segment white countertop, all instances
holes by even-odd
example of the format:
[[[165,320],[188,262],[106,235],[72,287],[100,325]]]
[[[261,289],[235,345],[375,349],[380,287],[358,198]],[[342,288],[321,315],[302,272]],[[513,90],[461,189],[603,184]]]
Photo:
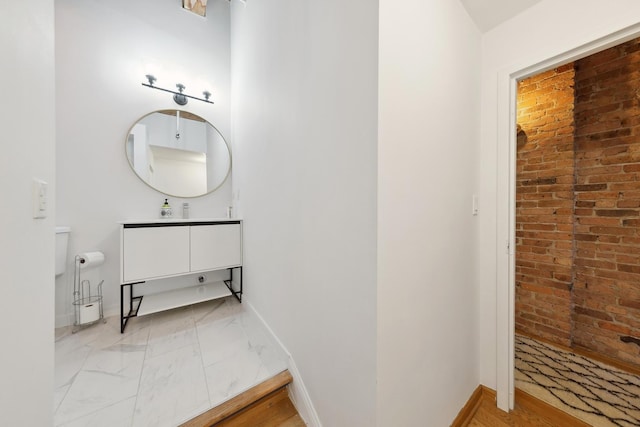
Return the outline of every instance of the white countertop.
[[[124,220],[117,223],[121,224],[137,224],[160,223],[187,223],[210,222],[233,222],[242,221],[242,218],[228,218],[188,218],[187,219],[181,218],[170,218],[166,219],[162,218],[150,219],[142,219]]]

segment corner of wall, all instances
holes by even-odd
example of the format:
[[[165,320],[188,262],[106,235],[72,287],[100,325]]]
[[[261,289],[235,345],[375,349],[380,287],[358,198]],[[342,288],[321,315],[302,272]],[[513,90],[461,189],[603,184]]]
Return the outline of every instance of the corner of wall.
[[[290,353],[268,325],[252,304],[246,302],[245,305],[249,308],[249,312],[257,319],[268,334],[270,339],[278,346],[282,354],[286,355],[287,361],[287,366],[293,378],[293,382],[289,386],[289,394],[291,399],[299,414],[308,426],[313,427],[322,427],[320,420],[305,386],[300,372],[291,354]]]

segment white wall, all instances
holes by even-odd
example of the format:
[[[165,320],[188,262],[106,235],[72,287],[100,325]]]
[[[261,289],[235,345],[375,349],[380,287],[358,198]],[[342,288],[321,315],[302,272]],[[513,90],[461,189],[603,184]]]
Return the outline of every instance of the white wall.
[[[104,291],[105,311],[109,314],[119,313],[119,238],[117,220],[158,217],[164,196],[141,182],[129,167],[125,154],[125,139],[130,128],[140,117],[154,110],[178,108],[170,94],[141,86],[148,64],[155,64],[157,85],[171,88],[179,81],[187,86],[186,92],[198,96],[205,86],[198,82],[208,83],[215,105],[192,100],[183,109],[203,117],[219,129],[228,139],[230,132],[230,76],[229,3],[225,0],[209,1],[207,18],[182,10],[180,1],[172,0],[109,1],[89,0],[56,0],[56,49],[57,165],[57,223],[72,227],[69,244],[69,263],[75,254],[95,250],[104,251],[106,258],[105,264],[94,270],[87,270],[85,277],[92,280],[105,279]],[[224,217],[231,198],[231,183],[229,179],[222,188],[210,195],[188,200],[192,217]],[[68,323],[71,311],[73,271],[70,264],[66,274],[56,280],[56,318],[58,326]],[[169,198],[176,216],[180,216],[183,199]],[[195,279],[189,278],[184,283],[196,284]]]
[[[47,426],[53,424],[52,400],[53,378],[54,269],[55,159],[54,86],[54,18],[53,3],[45,0],[25,2],[0,1],[0,54],[2,61],[3,98],[0,104],[1,145],[3,152],[0,158],[0,191],[4,206],[0,228],[0,334],[3,340],[2,362],[0,366],[0,426]],[[32,180],[35,176],[49,183],[49,216],[45,219],[32,219]]]
[[[510,119],[509,114],[509,74],[546,62],[553,66],[554,60],[548,60],[562,54],[556,61],[576,59],[571,55],[584,54],[590,47],[580,47],[593,42],[592,47],[599,45],[599,49],[605,48],[607,43],[623,34],[595,43],[594,41],[612,34],[640,21],[640,3],[633,0],[618,0],[615,4],[596,0],[567,0],[563,1],[545,0],[484,35],[483,40],[482,93],[481,172],[478,177],[480,184],[481,233],[478,247],[480,288],[479,293],[480,314],[478,328],[481,339],[480,358],[481,383],[498,390],[499,395],[507,389],[506,372],[508,359],[507,336],[512,332],[507,329],[509,315],[507,301],[511,297],[507,273],[508,259],[503,246],[508,238],[509,209],[508,204],[509,179],[508,172]]]
[[[447,0],[398,2],[390,0],[380,0],[380,19],[378,185],[378,426],[444,426],[450,424],[478,384],[476,322],[475,251],[478,217],[472,216],[472,195],[477,189],[475,180],[477,165],[480,93],[480,33],[459,2]]]
[[[292,355],[323,425],[334,427],[375,425],[376,359],[376,192],[377,36],[378,4],[369,1],[264,0],[232,3],[232,34],[234,179],[244,224],[246,300],[255,307]]]

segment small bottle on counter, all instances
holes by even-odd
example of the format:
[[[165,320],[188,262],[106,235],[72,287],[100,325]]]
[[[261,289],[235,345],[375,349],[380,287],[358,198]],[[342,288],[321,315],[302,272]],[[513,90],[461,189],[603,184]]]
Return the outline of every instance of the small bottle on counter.
[[[189,203],[185,202],[183,204],[183,219],[188,219],[189,217],[189,212],[190,206],[189,208]]]
[[[161,208],[161,218],[171,218],[172,216],[172,209],[168,202],[168,199],[165,199],[164,203]]]
[[[232,206],[228,206],[227,208],[227,212],[226,214],[227,218],[232,218],[232,210],[233,210]]]

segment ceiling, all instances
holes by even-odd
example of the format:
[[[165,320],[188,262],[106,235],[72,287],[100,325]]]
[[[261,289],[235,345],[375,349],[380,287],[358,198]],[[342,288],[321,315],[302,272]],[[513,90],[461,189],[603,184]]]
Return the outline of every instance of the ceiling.
[[[460,0],[463,5],[480,30],[486,32],[515,16],[542,0]]]

